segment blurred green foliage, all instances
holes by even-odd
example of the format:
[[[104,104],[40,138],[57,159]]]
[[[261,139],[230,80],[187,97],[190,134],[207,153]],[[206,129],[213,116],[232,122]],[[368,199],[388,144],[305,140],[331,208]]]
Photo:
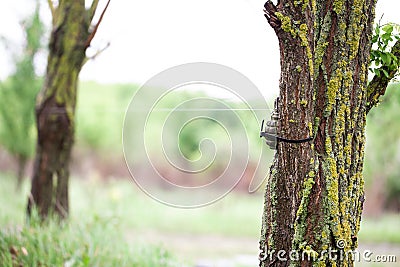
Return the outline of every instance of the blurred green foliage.
[[[0,144],[8,150],[13,155],[17,158],[23,160],[32,156],[34,151],[35,139],[35,122],[34,118],[35,98],[41,86],[41,82],[38,78],[35,73],[34,59],[41,48],[41,39],[44,33],[44,26],[39,17],[39,6],[37,6],[33,15],[23,22],[25,37],[25,43],[22,53],[14,59],[15,63],[15,71],[8,79],[0,83]]]
[[[145,138],[150,153],[160,156],[161,146],[170,145],[175,152],[175,156],[182,154],[188,160],[197,160],[202,154],[202,143],[205,139],[212,140],[221,157],[229,156],[231,141],[236,137],[247,136],[240,145],[244,147],[249,146],[249,153],[255,156],[259,153],[264,143],[259,137],[259,122],[251,111],[242,109],[247,108],[241,103],[228,100],[219,100],[200,91],[190,91],[184,90],[169,93],[160,98],[153,108],[148,117]],[[94,82],[81,82],[78,94],[76,133],[76,140],[79,148],[92,150],[102,153],[122,153],[122,129],[126,110],[139,86],[126,84],[98,84]],[[137,116],[147,115],[146,111],[132,115]],[[146,93],[153,98],[153,92],[149,89]],[[267,115],[270,111],[262,111]],[[139,130],[140,125],[136,125]],[[273,152],[269,152],[271,157]],[[196,117],[200,118],[190,120]]]
[[[77,131],[76,135],[77,149],[91,150],[97,153],[106,153],[107,156],[118,155],[122,154],[122,129],[124,116],[126,109],[138,87],[134,85],[122,84],[113,84],[103,85],[92,82],[81,82],[77,108]],[[400,84],[391,84],[380,105],[372,110],[367,119],[367,141],[364,172],[368,187],[372,179],[384,179],[386,186],[387,198],[391,200],[400,198],[400,171],[398,167],[400,163],[400,121],[397,116],[400,112]],[[186,126],[172,144],[176,149],[180,148],[183,155],[190,160],[197,160],[200,156],[200,141],[207,137],[220,144],[229,144],[224,130],[217,124],[212,121],[200,120],[195,123]],[[155,125],[147,134],[148,144],[155,151],[159,151],[161,133],[164,121],[170,112],[154,112],[150,118],[151,124]],[[204,93],[198,92],[180,92],[167,97],[159,103],[158,109],[173,108],[185,101],[194,97],[205,97]],[[256,153],[261,146],[265,146],[258,136],[259,126],[255,122],[243,125],[248,135],[251,153]],[[225,112],[209,110],[206,115],[216,119],[220,119],[232,127],[230,134],[235,135],[237,131],[242,130],[242,125],[234,125],[235,121],[229,122],[230,117],[222,118]],[[181,126],[187,115],[182,112],[175,112],[176,119],[170,121],[176,123],[168,127],[172,129]],[[238,111],[240,117],[246,122],[251,120],[251,113],[244,111]],[[234,108],[243,108],[239,103],[231,103],[227,103]],[[195,104],[191,107],[196,108]]]
[[[372,179],[382,179],[386,185],[386,201],[395,204],[400,208],[400,122],[399,118],[400,110],[400,83],[389,84],[387,91],[378,107],[372,109],[367,118],[367,144],[365,158],[365,176],[369,184]]]
[[[100,84],[93,82],[81,82],[78,91],[77,109],[76,112],[76,143],[79,148],[84,149],[94,150],[100,153],[105,152],[118,154],[122,152],[122,128],[125,111],[132,96],[137,89],[137,85],[119,84]]]

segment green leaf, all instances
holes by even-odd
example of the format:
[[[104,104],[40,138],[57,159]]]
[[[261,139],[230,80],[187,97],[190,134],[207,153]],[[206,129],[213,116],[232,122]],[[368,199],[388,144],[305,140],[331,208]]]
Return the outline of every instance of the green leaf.
[[[389,76],[388,72],[384,69],[382,69],[382,71],[386,77],[387,78],[389,78]]]
[[[390,35],[391,35],[391,34],[393,31],[393,25],[391,24],[387,24],[383,26],[382,29],[382,30]]]
[[[391,62],[391,58],[390,55],[389,55],[386,53],[382,53],[381,56],[383,63],[385,64],[383,65],[390,66]]]
[[[388,42],[392,41],[391,33],[386,33],[381,36],[383,41],[387,46]]]
[[[372,50],[371,53],[371,62],[376,62],[377,59],[380,59],[380,52],[376,50]]]

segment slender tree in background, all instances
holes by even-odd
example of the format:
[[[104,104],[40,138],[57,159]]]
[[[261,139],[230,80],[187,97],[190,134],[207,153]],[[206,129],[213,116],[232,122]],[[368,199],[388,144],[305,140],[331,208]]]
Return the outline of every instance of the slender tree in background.
[[[53,19],[49,47],[48,61],[44,85],[37,98],[36,109],[36,114],[38,137],[32,182],[31,193],[29,197],[27,211],[30,216],[33,206],[37,207],[41,218],[45,218],[49,213],[54,211],[61,218],[65,218],[69,213],[68,199],[69,165],[74,138],[74,132],[75,110],[78,80],[79,73],[87,59],[85,53],[95,35],[110,2],[108,1],[97,23],[93,24],[93,20],[99,1],[93,0],[90,9],[85,9],[85,0],[59,0],[57,5],[48,0]]]
[[[39,5],[37,5],[34,14],[23,23],[25,34],[25,43],[23,48],[22,55],[17,57],[16,62],[15,71],[5,82],[1,84],[0,97],[0,118],[2,127],[0,127],[0,142],[10,154],[14,156],[18,164],[17,175],[17,190],[20,189],[25,173],[26,164],[28,159],[33,156],[35,139],[34,112],[35,98],[40,88],[40,82],[35,73],[34,63],[34,59],[42,47],[41,42],[44,32],[44,27],[39,15]]]
[[[277,130],[279,137],[295,140],[313,138],[311,142],[297,143],[289,143],[278,140],[276,153],[266,190],[260,244],[260,266],[353,266],[352,256],[346,257],[346,253],[356,248],[364,199],[363,168],[365,141],[365,128],[367,112],[379,101],[399,65],[389,61],[374,72],[378,74],[368,85],[368,71],[372,39],[376,0],[320,0],[300,1],[280,0],[275,4],[269,1],[265,4],[265,16],[278,37],[281,63],[280,92],[277,108],[279,119]]]

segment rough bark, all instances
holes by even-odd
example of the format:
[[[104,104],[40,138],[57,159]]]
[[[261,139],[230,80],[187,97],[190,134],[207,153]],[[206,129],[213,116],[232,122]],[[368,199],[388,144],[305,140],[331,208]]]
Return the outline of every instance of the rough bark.
[[[260,266],[353,266],[353,260],[345,254],[357,248],[357,240],[364,197],[362,172],[364,154],[367,95],[366,91],[372,28],[376,0],[334,0],[286,1],[280,0],[276,5],[271,2],[266,2],[265,9],[267,19],[275,31],[279,41],[281,70],[278,110],[280,117],[278,128],[278,136],[290,139],[303,139],[310,136],[315,138],[310,143],[294,144],[279,142],[266,190],[260,242]],[[331,255],[323,251],[332,251]]]
[[[67,217],[69,209],[68,202],[69,165],[74,138],[74,125],[76,98],[79,73],[86,59],[85,52],[94,36],[94,31],[90,26],[92,17],[95,7],[88,10],[85,9],[85,1],[81,0],[59,1],[58,6],[54,7],[51,0],[49,3],[53,17],[53,27],[49,44],[49,52],[45,83],[37,98],[36,113],[36,118],[38,137],[31,189],[27,210],[29,216],[34,206],[38,208],[39,215],[43,218],[54,212],[62,218]],[[101,20],[95,26],[96,31]]]

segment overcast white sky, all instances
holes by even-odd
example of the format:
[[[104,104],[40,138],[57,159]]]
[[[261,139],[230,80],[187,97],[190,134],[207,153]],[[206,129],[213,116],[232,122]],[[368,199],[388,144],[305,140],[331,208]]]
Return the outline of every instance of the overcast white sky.
[[[192,62],[212,62],[222,64],[238,70],[254,82],[263,94],[267,96],[272,96],[278,93],[279,65],[279,52],[275,35],[273,31],[268,25],[262,11],[265,0],[204,0],[200,1],[188,0],[143,0],[139,1],[127,0],[112,0],[94,43],[99,49],[109,41],[112,45],[99,57],[85,66],[81,73],[81,80],[95,80],[99,82],[142,83],[161,71],[176,65]],[[0,36],[4,36],[12,42],[11,48],[18,46],[22,39],[22,33],[18,22],[33,9],[34,0],[3,0],[0,9]],[[383,22],[389,21],[400,23],[399,9],[400,5],[398,1],[388,0],[378,0],[377,19],[384,13]],[[0,79],[4,79],[11,72],[9,52],[1,48],[0,67]],[[47,1],[42,1],[43,17],[47,20],[51,20],[47,8]],[[38,61],[39,69],[43,71],[47,62],[43,59]],[[107,1],[99,0],[103,5]]]

